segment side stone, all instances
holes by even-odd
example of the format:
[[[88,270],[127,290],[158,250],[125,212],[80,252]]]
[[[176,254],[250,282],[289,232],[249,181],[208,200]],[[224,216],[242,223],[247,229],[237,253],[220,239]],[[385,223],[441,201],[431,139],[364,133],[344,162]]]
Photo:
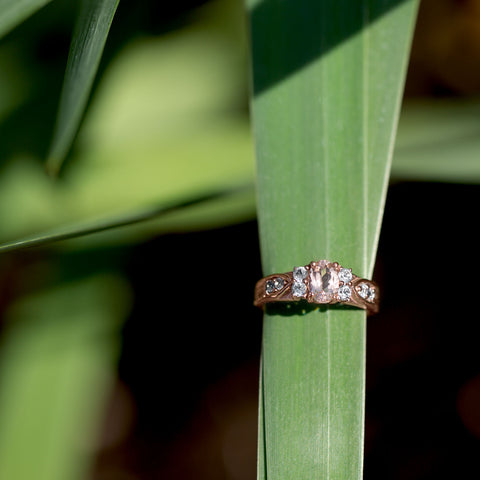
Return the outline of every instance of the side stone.
[[[294,281],[292,287],[292,295],[295,297],[304,297],[306,294],[307,290],[307,286],[302,282]]]

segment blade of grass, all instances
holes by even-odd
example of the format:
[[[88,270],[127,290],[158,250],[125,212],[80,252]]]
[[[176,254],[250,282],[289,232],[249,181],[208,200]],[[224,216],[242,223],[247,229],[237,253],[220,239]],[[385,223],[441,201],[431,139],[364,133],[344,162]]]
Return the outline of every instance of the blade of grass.
[[[114,366],[119,347],[121,322],[127,313],[129,292],[122,280],[112,274],[92,277],[50,288],[19,300],[11,308],[5,318],[0,361],[0,478],[20,480],[76,480],[88,477],[94,455],[99,424],[114,378]]]
[[[57,175],[74,139],[82,118],[99,64],[109,31],[119,0],[82,0],[70,48],[57,118],[56,126],[46,165],[48,172],[53,175]]]
[[[38,10],[50,2],[52,0],[0,0],[0,38],[6,34],[16,26],[21,23]]]
[[[350,267],[360,275],[371,275],[386,189],[394,136],[417,5],[417,1],[303,1],[251,0],[250,5],[254,94],[252,105],[258,176],[258,212],[264,274],[286,271],[315,259],[328,258]],[[264,423],[260,422],[259,438],[265,441],[264,449],[259,448],[259,467],[265,465],[266,473],[259,471],[258,477],[271,479],[358,479],[362,477],[365,373],[365,317],[364,312],[341,308],[299,309],[267,309],[264,319],[262,389]]]
[[[10,251],[42,246],[57,242],[94,234],[104,232],[108,230],[131,226],[160,217],[177,213],[182,210],[220,200],[222,202],[237,194],[243,194],[248,190],[250,186],[243,188],[209,192],[203,195],[199,195],[189,199],[184,199],[154,208],[146,209],[128,214],[119,217],[89,222],[82,224],[76,224],[70,227],[64,227],[32,236],[6,243],[0,245],[0,253],[5,253]],[[248,202],[241,207],[243,212],[248,207]],[[192,217],[187,217],[187,222],[192,222]],[[218,216],[218,210],[214,213]]]

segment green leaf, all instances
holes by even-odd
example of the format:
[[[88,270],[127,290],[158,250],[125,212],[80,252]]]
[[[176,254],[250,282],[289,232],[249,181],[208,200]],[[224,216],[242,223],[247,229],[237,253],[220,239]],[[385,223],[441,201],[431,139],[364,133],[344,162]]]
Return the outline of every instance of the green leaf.
[[[392,178],[399,180],[415,180],[466,183],[480,183],[480,105],[476,99],[450,100],[409,101],[404,104],[400,118],[392,168]]]
[[[407,62],[417,5],[417,1],[308,1],[253,0],[249,2],[252,38],[253,90],[252,109],[258,168],[258,212],[264,273],[285,272],[316,259],[326,258],[352,268],[358,275],[370,277],[372,273]],[[264,321],[261,406],[260,439],[264,438],[264,450],[260,446],[259,478],[278,479],[358,479],[362,478],[365,380],[365,315],[363,311],[344,308],[292,308],[267,308]]]
[[[88,99],[110,28],[119,0],[81,0],[81,6],[74,31],[68,59],[55,130],[47,161],[47,169],[53,176],[57,174],[65,157],[69,150],[76,134]]]
[[[219,214],[218,208],[223,215],[232,216],[235,203],[231,201],[233,197],[237,204],[240,200],[242,214],[249,205],[253,205],[253,192],[249,193],[249,189],[245,187],[237,190],[214,191],[188,199],[181,199],[176,202],[134,212],[117,217],[92,221],[56,229],[6,243],[0,245],[0,253],[32,247],[44,246],[52,243],[104,232],[113,229],[124,227],[130,227],[166,216],[167,227],[171,231],[177,230],[171,226],[179,222],[182,226],[195,220],[204,226],[201,219],[202,212],[193,212],[193,220],[191,208],[209,204],[219,201],[220,205],[214,205],[217,209],[214,215],[207,213],[207,222],[213,217],[217,218]],[[187,219],[173,215],[187,208]],[[162,225],[156,224],[153,229],[157,234],[162,231]],[[242,198],[246,193],[248,198]]]
[[[0,478],[20,480],[80,480],[88,477],[95,452],[94,447],[101,417],[115,377],[115,364],[120,342],[120,325],[127,313],[129,290],[121,279],[113,275],[101,275],[51,288],[23,297],[11,306],[5,319],[0,360]]]
[[[82,244],[129,242],[141,240],[169,230],[181,231],[225,224],[252,218],[255,214],[255,197],[251,190],[244,191],[242,187],[254,184],[254,166],[250,127],[244,110],[238,110],[238,100],[245,97],[245,68],[241,54],[232,55],[232,44],[237,44],[237,32],[243,16],[228,12],[227,4],[223,2],[208,4],[198,11],[198,22],[187,28],[160,37],[142,38],[131,42],[110,62],[99,84],[95,98],[81,130],[71,164],[58,181],[53,181],[45,175],[40,159],[16,155],[6,159],[0,178],[0,242],[12,248],[32,242],[42,244],[66,234],[70,236],[90,230],[124,224],[134,218],[147,218],[149,212],[160,212],[164,208],[223,192],[216,200],[181,209],[129,227],[83,238]],[[218,31],[211,26],[219,22],[222,28]]]
[[[38,10],[51,1],[52,0],[0,0],[0,37],[3,36]]]

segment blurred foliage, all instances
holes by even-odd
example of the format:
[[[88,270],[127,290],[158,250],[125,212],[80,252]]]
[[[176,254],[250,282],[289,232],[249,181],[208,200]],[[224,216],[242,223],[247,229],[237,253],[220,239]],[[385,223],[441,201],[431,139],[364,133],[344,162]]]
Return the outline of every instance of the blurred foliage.
[[[480,104],[478,99],[451,99],[433,100],[411,100],[404,105],[397,137],[392,168],[392,176],[394,180],[432,181],[480,184]]]
[[[119,276],[102,274],[59,285],[46,285],[40,291],[26,296],[11,305],[4,318],[0,356],[0,478],[52,480],[84,479],[90,467],[90,459],[96,447],[94,440],[103,411],[114,377],[114,366],[119,347],[119,328],[129,308],[129,291]]]
[[[135,34],[118,40],[119,32],[113,31],[116,43],[107,49],[108,62],[103,63],[92,102],[63,176],[57,182],[47,178],[43,166],[52,133],[64,58],[50,49],[51,37],[64,36],[75,10],[60,1],[51,5],[9,35],[0,46],[0,70],[6,74],[0,77],[0,160],[3,164],[0,177],[0,241],[5,242],[27,237],[55,235],[59,228],[72,234],[91,229],[97,225],[112,226],[143,212],[222,189],[235,191],[239,186],[254,185],[253,149],[247,112],[246,41],[241,2],[233,1],[208,4],[192,14],[182,27],[158,36]],[[400,122],[392,173],[394,178],[470,182],[478,178],[477,145],[475,141],[461,142],[478,124],[469,102],[436,101],[434,105],[422,103],[405,103]],[[255,198],[252,190],[215,201],[210,205],[175,214],[146,224],[89,239],[81,242],[133,242],[165,231],[204,228],[252,218],[255,214]],[[449,142],[439,133],[446,129],[459,133]],[[48,33],[37,26],[43,22],[55,33]],[[457,152],[455,165],[450,160],[453,149]],[[51,57],[45,62],[43,49]],[[430,147],[424,148],[428,136]]]
[[[47,4],[50,0],[0,0],[0,37],[11,30],[13,28],[27,18],[37,10]]]
[[[131,40],[116,54],[103,75],[65,174],[56,182],[46,177],[42,164],[42,148],[24,148],[18,129],[29,135],[38,131],[35,124],[39,118],[29,118],[30,124],[22,122],[20,127],[12,114],[0,127],[0,132],[12,141],[3,145],[3,170],[0,179],[0,216],[3,226],[0,237],[6,240],[66,225],[75,230],[75,224],[87,220],[121,219],[151,207],[158,207],[221,189],[227,190],[253,183],[253,158],[246,107],[245,42],[238,2],[212,4],[203,10],[202,21],[195,21],[187,28],[164,35],[159,38],[142,36]],[[226,198],[225,207],[219,202],[207,208],[168,220],[168,227],[187,228],[191,224],[202,226],[251,218],[254,214],[253,191],[246,202],[243,193],[232,202]],[[29,111],[27,91],[17,95]],[[18,76],[29,77],[28,73],[19,68]],[[227,213],[229,208],[236,205],[237,213]],[[149,235],[158,233],[147,228]]]

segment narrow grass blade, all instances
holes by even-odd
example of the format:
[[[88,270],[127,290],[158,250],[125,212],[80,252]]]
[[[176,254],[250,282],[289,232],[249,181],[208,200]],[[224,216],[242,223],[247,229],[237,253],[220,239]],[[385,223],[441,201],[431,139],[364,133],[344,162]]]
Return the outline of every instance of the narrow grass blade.
[[[3,36],[38,10],[50,2],[52,0],[0,0],[0,37]]]
[[[252,108],[258,172],[258,211],[264,274],[283,272],[316,259],[325,258],[338,261],[360,275],[371,276],[386,189],[405,73],[417,5],[417,1],[308,1],[253,0],[249,2],[252,38],[253,90]],[[262,386],[261,395],[264,419],[259,426],[259,438],[265,441],[264,449],[260,448],[259,478],[278,479],[358,479],[362,478],[365,374],[365,313],[351,308],[268,308],[264,318]]]
[[[113,275],[93,277],[49,289],[21,299],[9,311],[5,319],[0,360],[0,478],[20,480],[79,480],[89,477],[101,418],[114,378],[115,362],[119,347],[121,322],[127,313],[129,292],[122,280]]]
[[[168,219],[169,215],[175,214],[185,209],[188,209],[217,201],[223,202],[228,201],[231,196],[237,194],[243,194],[249,190],[249,186],[235,190],[230,189],[223,191],[214,191],[188,199],[184,199],[154,208],[145,209],[118,217],[78,224],[61,228],[5,243],[0,245],[0,253],[5,253],[10,251],[23,249],[31,247],[38,247],[61,241],[72,239],[88,235],[96,234],[110,230],[128,226],[131,227],[140,223],[154,220],[159,217],[166,216],[172,226],[172,219]],[[242,210],[248,209],[249,204],[248,199],[246,203],[242,204]],[[188,216],[186,221],[190,223],[195,220],[195,212],[193,218]],[[218,209],[212,216],[219,215]],[[185,225],[181,218],[180,219],[180,225]],[[227,211],[226,215],[231,215],[232,211]],[[156,232],[161,231],[157,224]],[[253,200],[253,195],[249,195]],[[229,202],[228,206],[233,206]],[[175,216],[173,222],[175,225]]]
[[[82,0],[78,17],[71,44],[57,118],[56,127],[47,161],[47,169],[53,176],[57,174],[65,157],[69,150],[79,126],[100,61],[108,34],[119,0]]]

